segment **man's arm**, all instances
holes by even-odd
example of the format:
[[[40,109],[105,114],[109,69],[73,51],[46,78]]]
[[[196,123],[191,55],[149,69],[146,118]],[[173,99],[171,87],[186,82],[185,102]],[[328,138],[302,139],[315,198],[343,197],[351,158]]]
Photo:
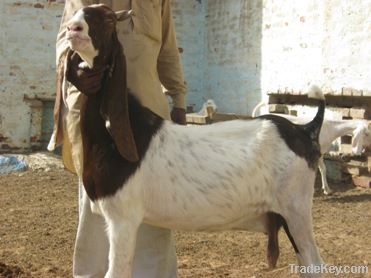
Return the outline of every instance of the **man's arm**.
[[[175,29],[172,17],[170,0],[163,0],[162,5],[162,45],[158,59],[157,67],[161,83],[162,83],[167,91],[167,94],[172,96],[174,108],[178,108],[185,109],[185,102],[186,86],[184,80],[182,68],[176,40]]]

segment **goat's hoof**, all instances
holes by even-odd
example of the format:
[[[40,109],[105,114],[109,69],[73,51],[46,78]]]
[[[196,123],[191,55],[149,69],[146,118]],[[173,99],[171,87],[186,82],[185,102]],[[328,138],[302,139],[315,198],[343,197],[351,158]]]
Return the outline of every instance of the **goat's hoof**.
[[[268,270],[270,271],[275,269],[276,267],[277,266],[269,265],[268,266]]]
[[[334,192],[331,190],[324,190],[324,195],[328,195],[327,196],[332,194]]]
[[[277,260],[278,260],[278,256],[274,257],[268,257],[268,270],[272,270],[276,268]]]

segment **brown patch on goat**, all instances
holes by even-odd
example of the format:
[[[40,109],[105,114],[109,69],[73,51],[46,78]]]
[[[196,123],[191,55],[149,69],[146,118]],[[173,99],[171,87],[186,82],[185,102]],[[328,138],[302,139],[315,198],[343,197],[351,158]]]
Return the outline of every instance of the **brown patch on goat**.
[[[283,139],[292,152],[294,152],[296,155],[305,159],[309,167],[315,171],[318,166],[318,161],[321,156],[320,146],[318,142],[319,133],[322,125],[324,114],[325,104],[325,100],[318,100],[319,104],[319,108],[317,113],[315,117],[312,121],[305,125],[298,125],[294,124],[287,119],[279,116],[270,114],[260,116],[257,118],[268,120],[276,126],[281,138]]]
[[[105,77],[106,81],[102,89],[102,94],[101,105],[99,110],[104,118],[105,122],[110,124],[109,132],[120,154],[126,159],[133,162],[138,161],[139,157],[133,136],[128,114],[127,86],[126,77],[126,65],[122,47],[118,39],[116,31],[116,14],[106,6],[94,7],[87,7],[83,9],[85,19],[89,27],[89,35],[95,48],[99,50],[99,54],[94,60],[94,67],[99,66],[103,67],[109,62],[110,68]],[[103,24],[97,19],[104,18]]]
[[[163,123],[163,119],[156,115],[148,109],[141,106],[137,100],[129,93],[128,100],[130,104],[129,117],[135,120],[131,121],[133,133],[138,150],[139,160],[135,162],[131,162],[120,155],[111,136],[107,130],[103,119],[99,111],[102,95],[84,97],[82,101],[81,114],[81,124],[84,154],[83,183],[89,197],[92,201],[115,194],[134,173],[139,167],[147,151],[152,138]]]

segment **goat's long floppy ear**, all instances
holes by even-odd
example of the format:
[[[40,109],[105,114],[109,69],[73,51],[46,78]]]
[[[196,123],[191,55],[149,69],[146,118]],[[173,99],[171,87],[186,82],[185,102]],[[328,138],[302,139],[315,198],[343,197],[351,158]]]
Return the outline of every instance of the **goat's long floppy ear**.
[[[134,14],[133,10],[123,10],[115,12],[117,21],[123,21],[129,18],[134,15]]]
[[[130,161],[135,162],[139,160],[139,156],[130,123],[128,101],[128,93],[126,79],[126,66],[122,48],[117,38],[114,41],[115,46],[113,51],[112,70],[109,74],[103,87],[103,96],[100,111],[103,117],[106,121],[106,125],[109,132],[114,141],[117,148],[121,156]]]

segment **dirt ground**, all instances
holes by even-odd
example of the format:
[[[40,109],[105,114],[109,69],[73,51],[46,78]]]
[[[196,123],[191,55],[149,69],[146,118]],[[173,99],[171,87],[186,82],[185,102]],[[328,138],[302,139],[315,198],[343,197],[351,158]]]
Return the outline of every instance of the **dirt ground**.
[[[50,171],[29,171],[0,176],[0,277],[41,277],[71,277],[72,255],[77,222],[77,189],[75,176],[62,169],[55,169]],[[280,231],[280,256],[277,269],[268,271],[265,257],[266,237],[262,234],[245,232],[200,233],[175,232],[178,261],[179,277],[298,277],[290,273],[289,264],[297,263],[294,252],[284,233]],[[317,190],[314,200],[313,216],[315,235],[322,256],[326,263],[334,265],[367,265],[370,273],[361,275],[341,275],[337,277],[371,277],[371,190],[359,189],[348,186],[331,185],[337,192],[331,196],[324,196]]]

